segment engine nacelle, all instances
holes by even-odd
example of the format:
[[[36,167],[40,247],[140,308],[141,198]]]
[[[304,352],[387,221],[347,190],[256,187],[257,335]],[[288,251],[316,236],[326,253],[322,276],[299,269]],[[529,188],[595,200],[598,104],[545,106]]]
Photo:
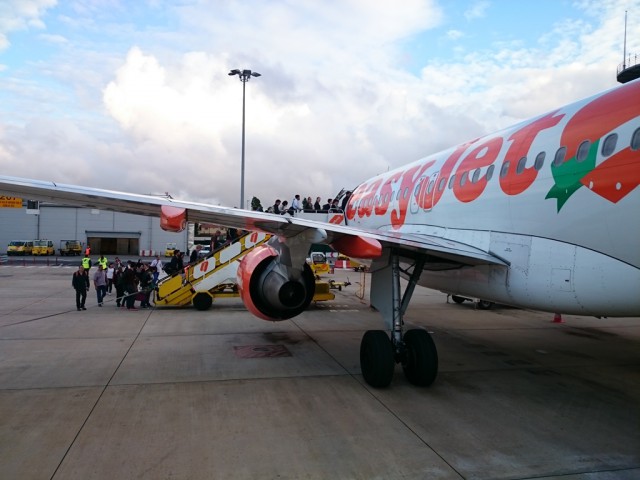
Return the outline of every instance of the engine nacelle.
[[[280,263],[280,252],[271,246],[264,245],[258,247],[243,258],[237,270],[237,282],[241,298],[249,311],[256,316],[263,319],[273,321],[286,320],[298,315],[304,311],[312,301],[315,291],[315,279],[311,269],[305,262],[302,271]]]

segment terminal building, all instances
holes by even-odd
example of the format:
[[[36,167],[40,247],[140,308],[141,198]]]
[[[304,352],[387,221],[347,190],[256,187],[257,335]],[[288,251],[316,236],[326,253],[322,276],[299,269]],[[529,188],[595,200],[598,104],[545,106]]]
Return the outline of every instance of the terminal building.
[[[177,233],[161,230],[159,218],[86,208],[65,206],[41,203],[24,202],[22,208],[0,208],[0,252],[5,253],[10,241],[44,239],[53,241],[58,255],[61,241],[78,240],[85,246],[90,245],[92,254],[148,256],[158,253],[163,256],[168,243],[174,243],[177,249],[184,251],[193,243],[193,228]]]

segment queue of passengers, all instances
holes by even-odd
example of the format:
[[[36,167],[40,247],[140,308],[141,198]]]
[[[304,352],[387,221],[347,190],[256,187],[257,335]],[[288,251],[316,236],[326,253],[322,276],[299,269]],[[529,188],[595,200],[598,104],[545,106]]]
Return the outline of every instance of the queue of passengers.
[[[321,204],[321,197],[316,197],[315,203],[310,196],[301,200],[300,195],[296,193],[290,205],[287,200],[281,201],[280,199],[276,199],[273,205],[267,209],[267,213],[283,214],[287,213],[291,215],[300,212],[344,212],[352,192],[346,192],[341,204],[338,199],[329,198],[326,203]]]
[[[178,250],[174,254],[169,264],[163,269],[162,261],[158,255],[151,263],[129,261],[123,264],[117,256],[114,262],[109,263],[104,255],[101,255],[97,262],[97,271],[91,275],[89,273],[92,266],[92,262],[87,251],[78,269],[73,275],[72,286],[76,292],[76,306],[78,311],[87,310],[85,305],[87,293],[93,284],[96,294],[98,307],[103,307],[105,296],[112,295],[114,286],[116,291],[116,307],[137,310],[134,302],[139,301],[140,308],[151,308],[150,297],[157,284],[160,272],[179,271],[183,269],[182,258],[183,254]]]

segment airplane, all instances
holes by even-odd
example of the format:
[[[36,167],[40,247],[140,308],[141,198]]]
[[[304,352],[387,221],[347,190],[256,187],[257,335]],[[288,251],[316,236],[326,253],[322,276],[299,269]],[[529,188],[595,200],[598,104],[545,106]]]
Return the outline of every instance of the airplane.
[[[0,175],[0,193],[10,196],[160,217],[162,229],[181,232],[188,222],[206,222],[272,234],[270,242],[246,255],[238,268],[237,279],[242,300],[250,312],[263,320],[278,321],[293,318],[308,308],[314,293],[314,277],[305,260],[310,244],[326,243],[345,255],[371,262],[370,304],[382,315],[386,330],[367,330],[360,343],[360,363],[364,380],[375,389],[390,386],[397,363],[401,364],[407,380],[417,386],[430,386],[438,373],[438,354],[434,341],[425,329],[404,329],[404,316],[416,284],[453,294],[554,313],[607,317],[640,315],[640,112],[640,79],[560,108],[492,134],[478,138],[369,179],[354,189],[344,212],[344,222],[332,223],[176,200]],[[403,292],[400,279],[408,280]]]

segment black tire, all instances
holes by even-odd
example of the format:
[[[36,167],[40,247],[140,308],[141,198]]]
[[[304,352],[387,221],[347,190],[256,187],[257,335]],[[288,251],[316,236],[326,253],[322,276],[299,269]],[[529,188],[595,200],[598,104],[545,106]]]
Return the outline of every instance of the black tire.
[[[405,344],[405,357],[403,360],[403,370],[408,381],[414,385],[425,387],[431,385],[434,381],[437,375],[438,369],[438,357],[435,345],[431,337],[427,331],[418,329],[413,329],[406,332],[403,339]]]
[[[365,381],[371,386],[375,388],[384,388],[390,385],[393,376],[395,365],[393,349],[392,343],[386,332],[379,330],[368,330],[364,335],[361,342],[360,353],[360,358],[361,370]]]
[[[462,304],[465,300],[465,299],[466,298],[455,295],[452,295],[451,298],[454,302],[458,304]]]
[[[493,304],[493,302],[485,300],[478,300],[477,304],[477,308],[483,310],[488,310],[492,308]]]
[[[208,310],[211,306],[213,301],[212,297],[207,293],[203,292],[199,292],[194,295],[192,302],[193,306],[198,310],[203,311]]]

